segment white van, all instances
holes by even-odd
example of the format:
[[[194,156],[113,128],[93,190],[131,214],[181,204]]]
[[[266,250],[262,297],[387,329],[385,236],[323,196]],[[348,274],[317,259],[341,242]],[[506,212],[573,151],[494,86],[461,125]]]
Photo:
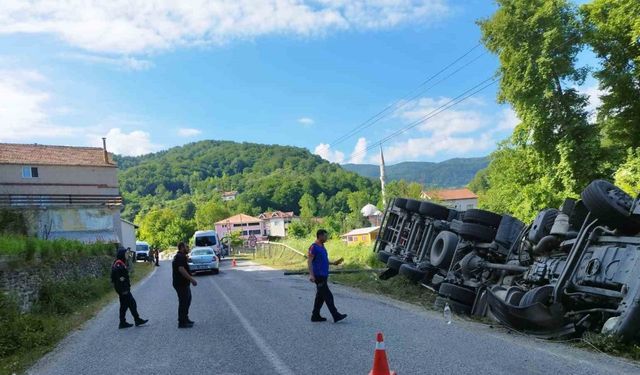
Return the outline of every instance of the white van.
[[[223,247],[218,237],[217,233],[213,230],[206,230],[204,231],[196,231],[193,237],[193,242],[195,247],[208,247],[213,249],[218,258],[222,258],[225,254],[223,254]]]
[[[135,251],[136,255],[135,259],[138,260],[142,260],[147,261],[149,257],[150,246],[147,242],[143,241],[136,241],[136,247]]]

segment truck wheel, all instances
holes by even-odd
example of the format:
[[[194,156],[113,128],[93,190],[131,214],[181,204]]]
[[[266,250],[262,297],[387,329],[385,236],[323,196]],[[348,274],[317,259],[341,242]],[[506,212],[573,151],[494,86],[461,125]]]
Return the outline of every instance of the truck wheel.
[[[414,213],[418,213],[421,203],[422,202],[417,200],[411,199],[407,199],[406,206],[406,210],[409,212]]]
[[[502,215],[497,214],[489,211],[477,209],[471,209],[464,212],[462,220],[463,222],[468,223],[480,224],[489,227],[498,228],[502,219]]]
[[[398,272],[401,266],[406,263],[406,262],[401,259],[400,257],[396,256],[391,256],[390,258],[389,256],[387,263],[387,267],[394,270]]]
[[[446,207],[436,204],[429,202],[421,202],[418,212],[422,215],[433,218],[433,219],[444,220],[448,219],[450,214],[450,210]]]
[[[540,240],[549,234],[552,228],[556,218],[559,212],[557,209],[550,208],[542,211],[537,215],[532,224],[527,237],[533,244],[537,244]]]
[[[605,180],[595,180],[588,185],[582,193],[581,196],[584,204],[594,216],[603,221],[603,223],[628,234],[634,234],[640,231],[640,222],[635,221],[630,217],[630,213],[633,202],[632,198],[618,187]]]
[[[423,269],[418,268],[416,265],[410,264],[402,264],[399,270],[399,273],[406,277],[409,281],[416,283],[422,281],[426,281],[432,277],[436,270],[433,266],[427,267]]]
[[[508,215],[504,215],[498,228],[496,234],[495,241],[506,247],[508,249],[512,246],[514,242],[525,227],[525,224],[519,220],[513,217]]]
[[[488,227],[484,225],[467,222],[463,222],[458,232],[461,237],[468,240],[477,241],[487,243],[492,243],[496,235],[496,228]]]
[[[392,254],[386,251],[381,251],[377,253],[377,259],[383,263],[386,264],[389,258]]]
[[[403,198],[396,198],[394,201],[394,206],[401,209],[406,209],[407,199]]]
[[[457,302],[467,305],[471,306],[474,304],[476,296],[476,292],[471,290],[454,284],[448,283],[443,283],[438,290],[438,294],[451,300]]]
[[[435,238],[430,251],[430,263],[435,267],[443,269],[448,269],[455,253],[456,248],[458,244],[458,236],[454,233],[447,231],[442,231]]]

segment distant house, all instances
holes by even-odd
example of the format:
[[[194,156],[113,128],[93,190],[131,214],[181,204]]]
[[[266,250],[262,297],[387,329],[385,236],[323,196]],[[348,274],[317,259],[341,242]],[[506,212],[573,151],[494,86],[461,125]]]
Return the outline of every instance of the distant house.
[[[258,217],[262,222],[263,236],[278,237],[286,237],[288,228],[290,223],[294,220],[299,219],[291,212],[273,211],[275,212],[266,212],[259,215]]]
[[[467,188],[457,189],[437,190],[422,193],[422,198],[425,199],[436,200],[440,201],[445,205],[451,208],[453,208],[459,211],[464,211],[470,209],[477,208],[478,204],[478,196]]]
[[[359,228],[351,231],[345,234],[341,235],[341,237],[349,246],[361,244],[371,244],[376,240],[379,228],[379,226],[372,226],[374,227]]]
[[[29,234],[48,239],[61,238],[76,239],[88,243],[97,241],[123,243],[122,226],[120,216],[122,201],[119,190],[116,166],[106,148],[106,142],[103,142],[103,148],[0,143],[0,208],[21,211],[27,222]]]
[[[241,232],[241,237],[245,239],[249,239],[249,237],[254,236],[258,239],[263,239],[263,224],[261,219],[244,214],[239,214],[219,221],[215,223],[216,232],[220,238],[227,236],[229,233],[239,231]]]
[[[229,191],[227,192],[223,192],[222,195],[222,201],[231,201],[235,200],[238,194],[238,192],[236,191]]]
[[[366,204],[361,210],[361,214],[368,219],[372,226],[380,226],[382,221],[383,214],[377,207],[372,204]]]

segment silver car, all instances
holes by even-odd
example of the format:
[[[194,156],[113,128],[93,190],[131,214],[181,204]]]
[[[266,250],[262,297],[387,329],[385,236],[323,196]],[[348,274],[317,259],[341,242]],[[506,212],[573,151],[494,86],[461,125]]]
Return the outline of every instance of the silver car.
[[[212,249],[209,247],[196,247],[191,250],[188,259],[188,263],[191,273],[206,272],[210,272],[214,274],[219,274],[219,259]]]

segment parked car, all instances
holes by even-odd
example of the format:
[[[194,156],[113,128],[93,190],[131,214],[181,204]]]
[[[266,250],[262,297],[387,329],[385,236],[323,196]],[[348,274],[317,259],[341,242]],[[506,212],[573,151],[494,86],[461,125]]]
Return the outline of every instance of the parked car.
[[[135,251],[136,255],[134,259],[139,260],[147,261],[149,258],[150,245],[147,242],[143,241],[136,241],[136,247]]]
[[[212,249],[215,253],[219,259],[229,254],[225,254],[224,247],[218,237],[217,233],[213,230],[206,230],[204,231],[196,231],[193,237],[193,242],[195,247],[208,247]]]
[[[206,272],[210,272],[214,274],[219,274],[219,259],[212,249],[209,247],[194,247],[190,252],[188,256],[188,264],[190,269],[192,273]]]

